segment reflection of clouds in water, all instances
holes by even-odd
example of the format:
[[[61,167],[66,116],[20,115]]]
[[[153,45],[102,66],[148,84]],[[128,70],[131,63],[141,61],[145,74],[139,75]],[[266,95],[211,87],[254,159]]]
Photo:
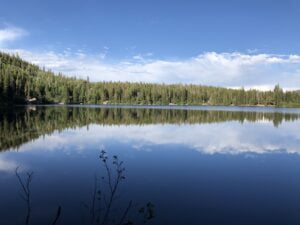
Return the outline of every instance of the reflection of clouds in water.
[[[86,132],[86,128],[80,128],[82,129],[72,130],[68,129],[62,132],[55,132],[52,134],[41,137],[30,143],[25,144],[20,148],[21,152],[32,151],[55,151],[57,150],[65,152],[67,155],[70,151],[74,151],[74,150],[78,153],[84,152],[86,148],[87,140],[90,141],[94,138],[86,138],[88,133]]]
[[[10,172],[16,169],[17,165],[18,166],[16,162],[12,160],[10,160],[6,158],[2,155],[0,155],[0,171],[9,172]]]
[[[150,150],[149,146],[154,145],[177,144],[189,147],[206,154],[223,153],[231,154],[248,153],[263,153],[281,151],[292,153],[300,153],[300,143],[299,122],[287,122],[281,125],[280,128],[275,128],[271,122],[267,123],[265,121],[262,123],[252,123],[246,122],[243,124],[236,122],[231,122],[215,124],[173,125],[155,125],[133,126],[106,126],[90,125],[88,131],[85,127],[77,130],[68,130],[40,138],[32,143],[24,145],[20,151],[37,150],[41,150],[41,145],[43,150],[62,150],[67,152],[74,151],[80,153],[86,150],[89,145],[98,146],[101,150],[104,140],[114,140],[124,143],[132,143],[132,148],[140,150]]]

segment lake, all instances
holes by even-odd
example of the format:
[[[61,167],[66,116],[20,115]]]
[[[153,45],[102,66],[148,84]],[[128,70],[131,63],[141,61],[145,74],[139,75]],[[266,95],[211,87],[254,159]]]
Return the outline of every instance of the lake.
[[[198,107],[176,106],[160,107],[122,106],[30,106],[1,110],[0,121],[0,225],[30,224],[34,225],[49,224],[107,224],[204,225],[233,225],[300,224],[300,110],[259,107]]]

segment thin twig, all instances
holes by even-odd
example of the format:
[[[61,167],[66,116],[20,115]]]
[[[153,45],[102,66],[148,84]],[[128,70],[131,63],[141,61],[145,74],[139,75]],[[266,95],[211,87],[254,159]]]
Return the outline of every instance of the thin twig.
[[[20,195],[25,202],[26,202],[27,208],[27,212],[25,221],[25,225],[28,225],[30,220],[31,210],[31,194],[30,185],[32,180],[33,174],[33,172],[27,172],[26,175],[27,177],[25,181],[23,181],[18,171],[19,169],[19,167],[18,166],[15,170],[15,174],[18,180],[20,185],[21,185],[23,193],[23,196],[21,193]]]
[[[55,225],[57,222],[61,214],[61,206],[59,206],[57,210],[56,216],[52,224],[53,225]]]
[[[129,211],[132,206],[132,201],[130,201],[125,211],[124,212],[124,213],[119,223],[119,225],[123,225],[123,223],[126,218]]]

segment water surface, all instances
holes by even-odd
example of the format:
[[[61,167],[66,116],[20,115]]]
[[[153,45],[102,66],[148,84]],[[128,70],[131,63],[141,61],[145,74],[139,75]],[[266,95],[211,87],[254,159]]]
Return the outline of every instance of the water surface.
[[[160,225],[241,224],[300,224],[300,129],[300,111],[296,109],[288,109],[240,107],[142,107],[49,106],[8,109],[2,110],[0,116],[0,224],[25,224],[26,210],[26,203],[20,196],[22,190],[15,174],[15,168],[19,166],[19,174],[26,180],[26,171],[34,171],[31,187],[31,207],[30,224],[51,224],[55,216],[58,206],[61,206],[61,214],[57,224],[91,224],[91,215],[86,206],[91,206],[96,176],[100,189],[104,195],[109,196],[108,186],[100,177],[107,177],[103,163],[99,157],[102,149],[106,151],[110,161],[115,154],[124,162],[126,180],[122,180],[107,224],[117,224],[131,200],[133,204],[127,216],[137,224],[142,224],[140,208],[150,201],[154,206],[154,218],[147,223]],[[108,164],[112,170],[114,165]]]

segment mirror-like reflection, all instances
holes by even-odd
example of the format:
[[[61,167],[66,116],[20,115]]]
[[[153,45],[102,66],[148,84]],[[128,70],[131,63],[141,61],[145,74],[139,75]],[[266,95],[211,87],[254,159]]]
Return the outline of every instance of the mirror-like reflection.
[[[300,128],[299,112],[295,111],[274,112],[268,109],[255,111],[222,110],[196,109],[145,108],[91,107],[40,106],[2,110],[0,116],[0,224],[10,225],[26,224],[28,208],[28,191],[26,183],[30,177],[30,215],[29,224],[35,225],[46,224],[144,224],[144,219],[151,218],[146,224],[162,225],[239,224],[272,224],[276,225],[300,223],[300,196],[298,192],[300,188]],[[105,220],[105,213],[109,203],[109,197],[119,173],[127,179],[121,180],[109,218]],[[110,163],[107,171],[104,160],[106,156],[100,157],[102,149],[109,156]],[[115,172],[110,183],[108,171]],[[119,159],[125,162],[121,166]],[[97,220],[100,214],[102,219]],[[122,219],[125,213],[126,219]]]
[[[300,113],[261,112],[245,111],[187,110],[180,109],[142,108],[98,108],[76,107],[29,107],[6,110],[1,110],[0,119],[0,150],[5,150],[11,148],[16,148],[22,144],[35,139],[42,135],[51,134],[53,131],[86,126],[90,124],[107,125],[136,125],[159,124],[199,124],[216,123],[232,121],[237,121],[241,123],[246,122],[258,122],[271,121],[276,128],[284,121],[295,121],[300,119]]]

